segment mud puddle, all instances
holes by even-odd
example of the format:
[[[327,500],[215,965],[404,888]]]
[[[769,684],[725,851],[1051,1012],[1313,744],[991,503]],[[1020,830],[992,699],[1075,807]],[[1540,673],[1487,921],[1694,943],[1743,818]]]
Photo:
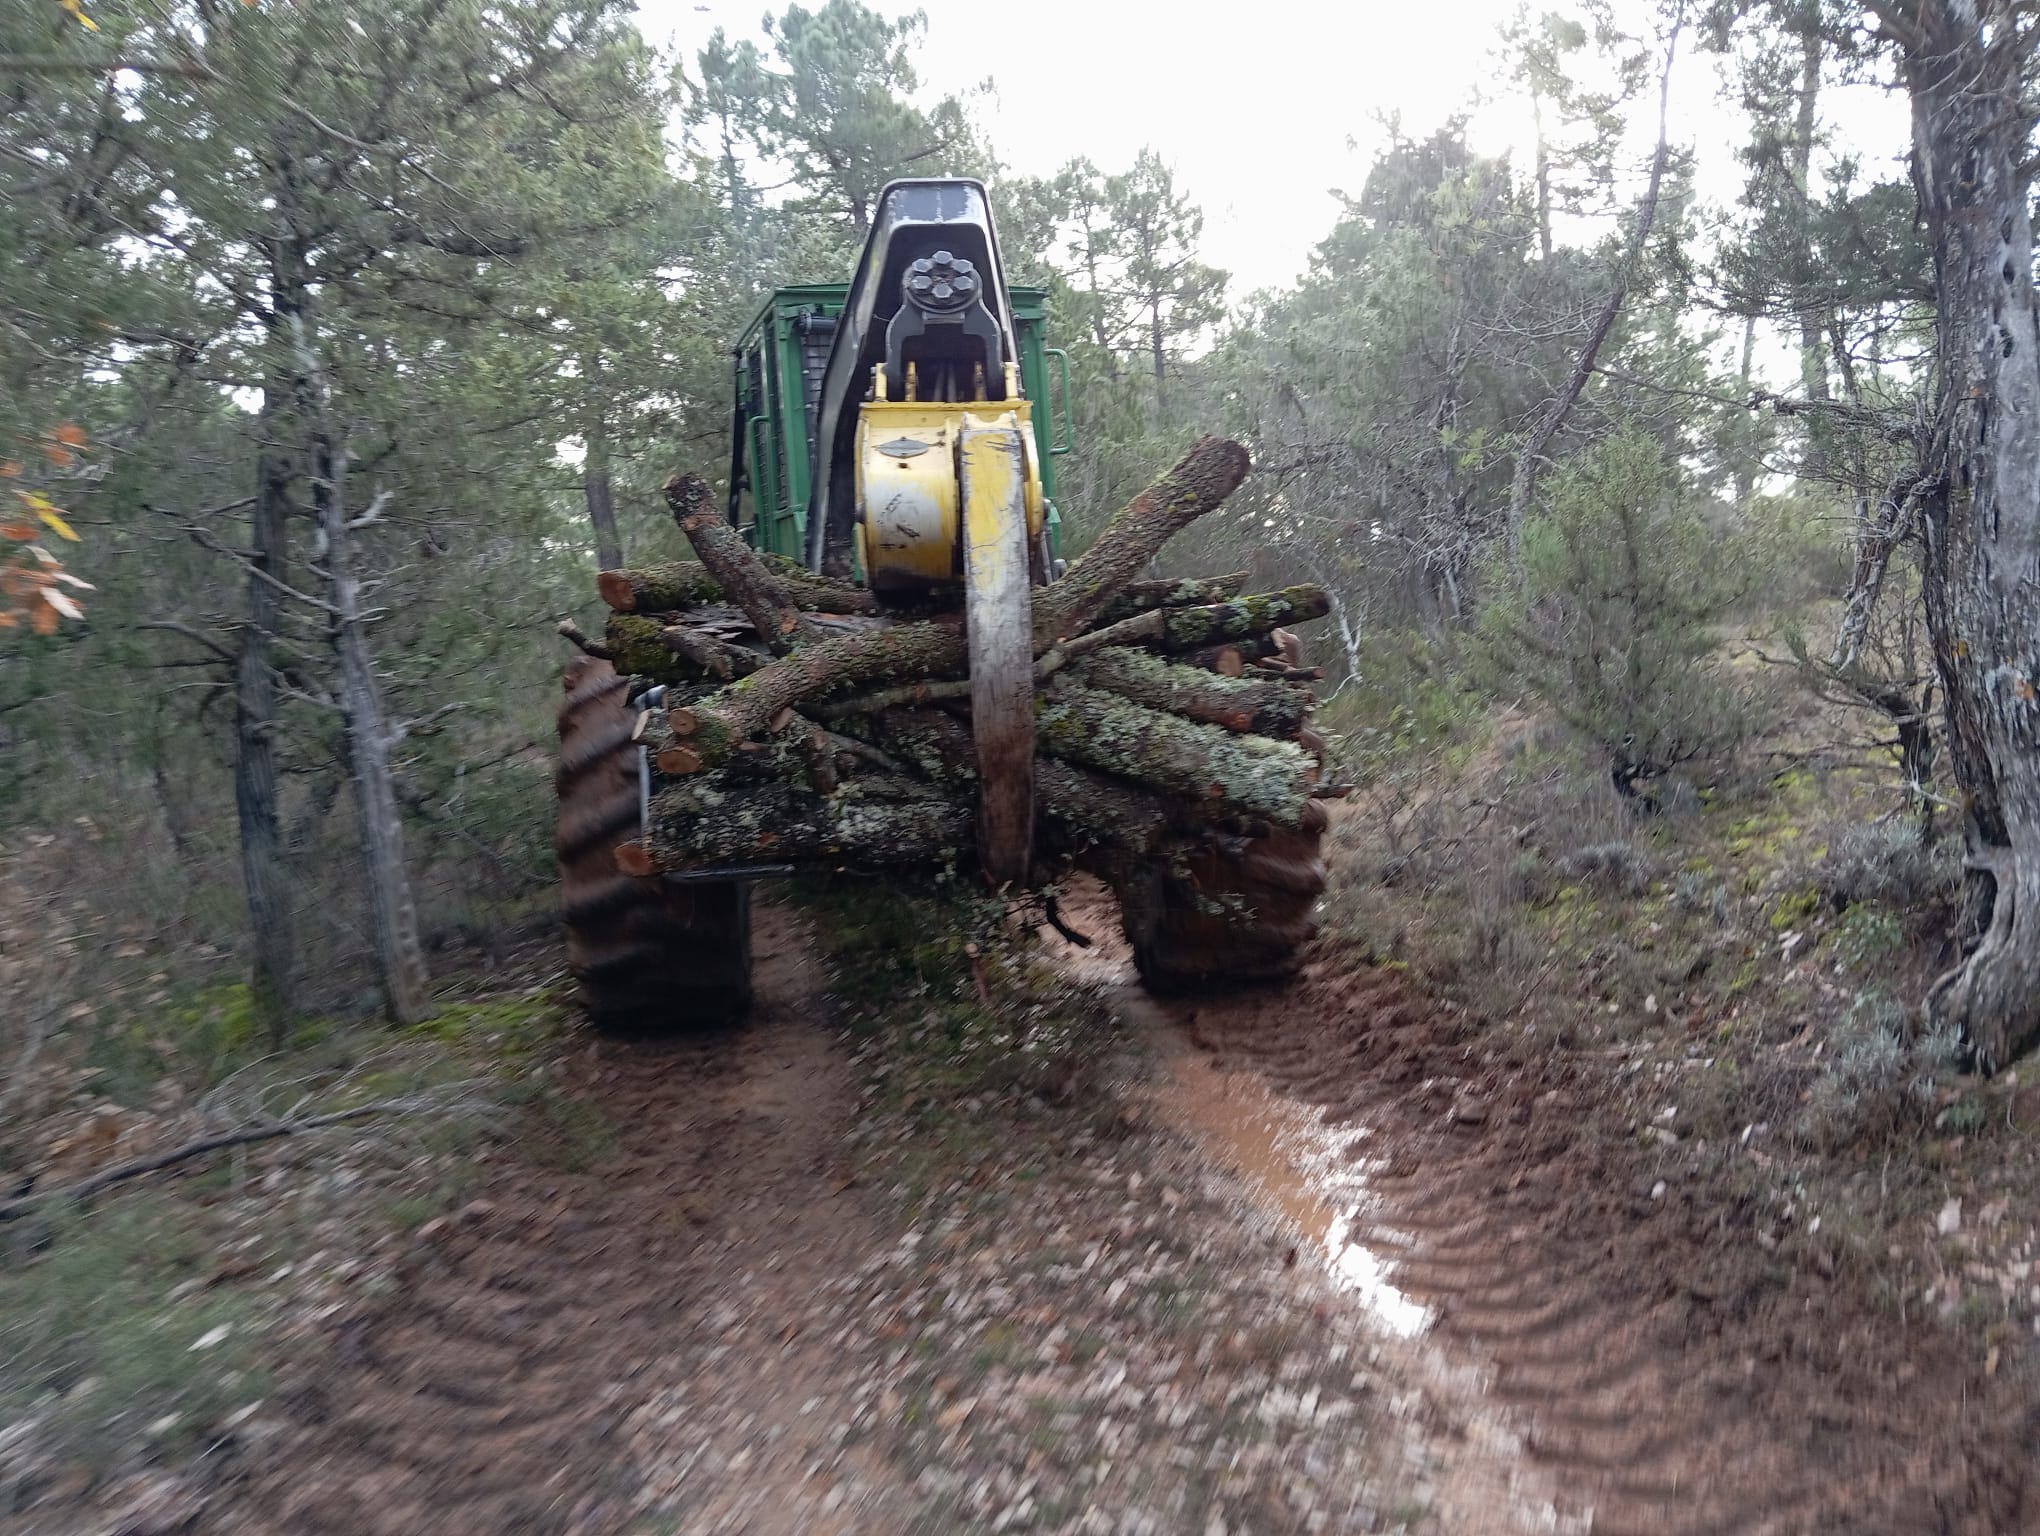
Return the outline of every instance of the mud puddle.
[[[1355,1308],[1376,1345],[1380,1366],[1404,1385],[1443,1465],[1434,1498],[1418,1530],[1446,1533],[1540,1532],[1584,1536],[1594,1528],[1594,1511],[1575,1498],[1562,1498],[1547,1470],[1533,1463],[1517,1416],[1489,1395],[1492,1373],[1484,1362],[1433,1337],[1434,1308],[1396,1282],[1396,1262],[1420,1251],[1419,1238],[1399,1228],[1371,1182],[1381,1163],[1369,1153],[1370,1127],[1348,1120],[1330,1124],[1320,1109],[1279,1092],[1257,1071],[1228,1069],[1192,1038],[1191,1019],[1203,1030],[1232,1005],[1222,999],[1189,1006],[1154,1001],[1136,983],[1130,956],[1116,939],[1116,916],[1102,892],[1086,905],[1080,928],[1095,938],[1089,950],[1047,940],[1065,974],[1101,988],[1112,1008],[1151,1051],[1157,1070],[1135,1090],[1157,1121],[1193,1143],[1207,1160],[1237,1176],[1244,1200],[1284,1224],[1294,1237],[1296,1285],[1322,1289],[1328,1305]],[[1240,1004],[1249,1011],[1268,1007],[1265,996]]]

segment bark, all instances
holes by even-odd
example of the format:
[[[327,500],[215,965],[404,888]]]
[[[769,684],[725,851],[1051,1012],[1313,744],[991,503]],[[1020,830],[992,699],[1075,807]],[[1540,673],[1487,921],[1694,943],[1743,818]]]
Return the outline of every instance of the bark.
[[[1115,695],[1064,679],[1058,681],[1038,714],[1038,740],[1041,753],[1118,775],[1169,794],[1182,796],[1200,808],[1234,812],[1292,828],[1300,825],[1308,806],[1316,765],[1295,743],[1240,736],[1127,702]]]
[[[1159,649],[1172,653],[1201,652],[1226,642],[1243,641],[1270,634],[1277,629],[1323,617],[1331,607],[1324,589],[1304,583],[1276,593],[1255,595],[1224,603],[1192,608],[1163,610],[1164,631],[1155,643]]]
[[[594,537],[598,568],[605,571],[622,566],[624,557],[615,511],[611,450],[606,421],[598,405],[591,413],[587,438],[584,495],[586,507]],[[599,371],[599,365],[590,369],[587,376],[593,379]]]
[[[1818,26],[1809,26],[1803,36],[1801,77],[1796,114],[1792,167],[1793,185],[1799,200],[1799,215],[1803,221],[1810,211],[1811,157],[1817,119],[1817,104],[1825,41]],[[1809,305],[1799,312],[1802,382],[1808,401],[1825,403],[1831,399],[1824,335],[1825,311]],[[1801,470],[1809,477],[1818,477],[1825,472],[1825,457],[1818,440],[1827,426],[1817,410],[1808,419],[1809,439]],[[1811,266],[1810,251],[1803,256],[1806,265]]]
[[[845,784],[832,795],[815,794],[804,782],[737,785],[685,779],[661,789],[652,799],[652,827],[643,849],[653,870],[674,871],[742,864],[799,863],[853,866],[961,863],[971,846],[973,808],[912,781],[883,774],[868,774]]]
[[[664,616],[613,613],[606,627],[602,647],[620,673],[637,675],[661,682],[727,681],[750,675],[774,659],[755,650],[733,644],[684,623],[668,623]]]
[[[1277,655],[1279,647],[1274,637],[1269,634],[1173,653],[1173,658],[1181,664],[1207,670],[1231,677],[1246,675],[1255,663]]]
[[[1280,681],[1233,677],[1172,663],[1143,651],[1122,647],[1101,651],[1076,663],[1070,675],[1090,687],[1106,690],[1143,706],[1221,727],[1236,734],[1252,733],[1279,738],[1292,738],[1305,722],[1313,702],[1308,692]]]
[[[1237,443],[1207,436],[1194,443],[1177,464],[1124,508],[1059,583],[1041,590],[1035,604],[1035,636],[1037,653],[1064,637],[1086,631],[1176,532],[1222,503],[1244,479],[1249,467],[1247,451]]]
[[[346,452],[321,431],[313,493],[322,537],[329,612],[329,637],[339,663],[341,700],[379,973],[391,1021],[408,1027],[432,1014],[429,983],[407,863],[391,758],[403,734],[390,726],[369,647],[345,501]]]
[[[1105,874],[1114,860],[1153,854],[1171,827],[1171,805],[1164,797],[1117,778],[1053,759],[1038,758],[1035,764],[1039,824],[1046,850]],[[975,790],[977,770],[970,728],[962,721],[938,710],[894,708],[854,724],[895,759],[948,791],[964,794]]]
[[[1100,614],[1100,621],[1110,623],[1142,612],[1160,608],[1209,604],[1226,601],[1238,595],[1248,578],[1245,571],[1214,578],[1195,578],[1135,581],[1125,586]]]
[[[660,613],[724,600],[723,588],[705,566],[692,562],[672,562],[637,568],[603,570],[598,577],[598,589],[605,604],[619,613]],[[875,614],[880,610],[871,592],[809,573],[795,561],[767,554],[755,556],[777,582],[786,599],[797,609],[843,614]]]
[[[1753,427],[1754,412],[1746,412],[1744,417],[1740,419],[1738,437],[1742,440],[1734,484],[1734,506],[1739,516],[1747,516],[1755,485],[1758,469]],[[1741,393],[1746,402],[1751,398],[1753,386],[1753,358],[1758,319],[1752,314],[1745,317],[1740,366]]]
[[[289,386],[282,377],[269,379],[258,424],[262,442],[257,455],[255,500],[251,518],[246,623],[240,628],[236,664],[236,742],[234,777],[240,856],[252,944],[251,997],[272,1047],[280,1049],[295,1011],[291,911],[288,897],[276,767],[277,690],[272,648],[281,616],[281,582],[286,578],[290,471],[278,442],[288,416]]]
[[[793,708],[837,690],[902,678],[935,679],[962,676],[968,665],[968,646],[961,628],[952,622],[927,621],[823,640],[802,647],[721,690],[700,705],[672,710],[669,719],[674,735],[685,738],[699,751],[703,770],[724,763],[743,742],[762,732],[781,710]]]
[[[1960,1029],[1982,1070],[2002,1068],[2040,1040],[2040,713],[2035,674],[2040,671],[2040,324],[2036,324],[2029,173],[2024,163],[2032,121],[2019,102],[2033,46],[2033,32],[2007,1],[1924,0],[1919,6],[1877,5],[1880,20],[1902,48],[1902,71],[1913,105],[1913,178],[1935,255],[1940,402],[1931,489],[1923,499],[1926,615],[1944,695],[1953,773],[1964,802],[1971,899],[1979,927],[1975,948],[1927,994],[1929,1016]]]
[[[703,564],[727,596],[738,605],[776,652],[787,651],[795,641],[813,637],[778,578],[769,571],[722,514],[706,481],[690,474],[673,476],[664,489],[671,511]]]

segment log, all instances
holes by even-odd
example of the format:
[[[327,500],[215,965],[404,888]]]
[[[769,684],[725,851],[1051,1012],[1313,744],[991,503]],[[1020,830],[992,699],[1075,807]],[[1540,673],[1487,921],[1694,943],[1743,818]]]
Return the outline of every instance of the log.
[[[1142,650],[1120,647],[1100,651],[1076,663],[1070,675],[1090,687],[1102,689],[1145,706],[1217,726],[1238,734],[1252,733],[1279,738],[1293,738],[1306,721],[1313,702],[1308,693],[1277,680],[1229,676],[1171,662]]]
[[[748,675],[769,663],[772,658],[689,626],[668,623],[663,615],[612,613],[605,628],[603,647],[619,673],[639,675],[660,682],[722,682]]]
[[[1062,580],[1042,590],[1035,604],[1036,650],[1046,649],[1058,639],[1085,632],[1174,534],[1220,504],[1243,480],[1249,467],[1248,452],[1239,444],[1207,436],[1197,441],[1169,471],[1138,495],[1111,522],[1091,549],[1074,563]]]
[[[704,565],[694,562],[667,562],[648,566],[604,571],[597,578],[601,598],[612,610],[622,613],[661,613],[724,600],[724,588]],[[764,552],[756,558],[777,581],[787,600],[799,610],[847,614],[874,614],[879,611],[876,596],[863,588],[813,575],[795,561]]]
[[[682,623],[665,625],[660,632],[660,640],[682,664],[700,678],[727,681],[748,675],[766,664],[767,658],[754,651],[719,639]]]
[[[650,833],[642,846],[652,870],[675,871],[757,863],[876,865],[961,863],[970,846],[975,813],[970,805],[898,776],[874,773],[851,779],[830,795],[816,794],[804,782],[731,785],[708,779],[686,779],[659,790],[653,797]]]
[[[1056,681],[1037,716],[1037,742],[1041,753],[1111,773],[1215,811],[1232,812],[1290,828],[1299,827],[1307,811],[1317,766],[1296,743],[1255,736],[1234,736],[1225,730],[1144,707],[1064,677]]]
[[[722,600],[723,590],[704,565],[693,562],[669,562],[647,567],[604,570],[597,575],[598,592],[605,604],[614,612],[627,614],[663,612]]]
[[[1243,571],[1214,578],[1191,578],[1135,581],[1128,584],[1106,607],[1100,615],[1100,622],[1114,622],[1138,613],[1158,608],[1206,605],[1230,600],[1242,591],[1248,575]]]
[[[1181,665],[1199,668],[1232,677],[1244,676],[1262,659],[1278,655],[1279,646],[1273,635],[1264,635],[1170,654]]]
[[[1039,823],[1049,850],[1080,863],[1098,854],[1145,856],[1159,847],[1171,824],[1169,804],[1160,796],[1113,777],[1053,759],[1036,758],[1035,769]],[[893,708],[857,721],[854,727],[884,747],[890,755],[944,789],[963,794],[973,793],[978,779],[974,745],[967,724],[939,710]]]
[[[1212,605],[1162,610],[1166,628],[1157,648],[1167,652],[1203,651],[1216,645],[1272,634],[1276,629],[1322,617],[1330,610],[1329,597],[1320,586],[1307,584],[1289,587],[1278,593],[1260,594]],[[1273,654],[1278,647],[1271,646],[1265,654]]]
[[[725,763],[743,742],[762,732],[781,710],[793,708],[837,690],[906,677],[940,679],[962,675],[968,665],[968,644],[957,622],[935,620],[827,639],[804,645],[695,705],[671,711],[670,729],[698,751],[702,770]]]
[[[726,596],[738,605],[775,652],[785,653],[796,640],[813,637],[778,579],[759,559],[715,505],[712,492],[702,477],[683,473],[668,480],[663,490],[674,517],[704,566]]]

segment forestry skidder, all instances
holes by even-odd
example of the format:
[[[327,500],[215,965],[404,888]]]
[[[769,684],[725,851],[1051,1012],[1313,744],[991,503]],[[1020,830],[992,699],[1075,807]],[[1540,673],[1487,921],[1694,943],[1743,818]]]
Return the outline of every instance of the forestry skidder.
[[[599,585],[612,614],[601,642],[561,628],[585,653],[567,671],[560,729],[558,845],[571,967],[598,1022],[725,1021],[743,1012],[749,993],[749,881],[802,868],[975,866],[994,886],[1019,889],[1080,866],[1113,886],[1143,980],[1167,988],[1280,977],[1293,965],[1323,886],[1318,739],[1309,728],[1310,678],[1285,627],[1327,611],[1318,588],[1242,597],[1243,578],[1136,580],[1167,538],[1230,495],[1248,470],[1242,447],[1206,438],[1119,514],[1090,551],[1066,570],[1057,555],[1048,377],[1040,295],[1008,289],[984,188],[971,180],[910,180],[886,188],[852,283],[777,292],[739,344],[728,503],[693,475],[669,481],[666,497],[700,562],[602,573]]]

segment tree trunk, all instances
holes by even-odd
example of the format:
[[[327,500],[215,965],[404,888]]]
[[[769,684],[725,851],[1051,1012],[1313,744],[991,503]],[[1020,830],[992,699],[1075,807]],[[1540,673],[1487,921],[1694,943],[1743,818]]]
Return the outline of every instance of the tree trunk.
[[[1158,416],[1165,404],[1165,366],[1164,333],[1160,300],[1158,296],[1151,304],[1150,328],[1153,371]]]
[[[400,1026],[416,1024],[431,1015],[429,978],[420,941],[391,760],[401,735],[390,728],[367,640],[345,500],[346,449],[320,431],[314,494],[324,550],[329,636],[339,663],[341,696],[378,965],[389,1017]]]
[[[2020,106],[2034,35],[2009,0],[1924,0],[1874,6],[1887,31],[1898,38],[1913,109],[1913,178],[1935,256],[1940,403],[1931,490],[1924,500],[1926,615],[1944,695],[1953,773],[1962,794],[1976,943],[1964,962],[1935,983],[1927,998],[1930,1017],[1959,1028],[1983,1071],[1999,1069],[2040,1041],[2040,714],[2035,675],[2040,669],[2040,336],[2032,278],[2028,110]]]
[[[330,413],[331,387],[318,354],[307,305],[300,305],[288,318],[302,422],[312,450],[311,492],[318,529],[328,635],[340,673],[340,697],[379,975],[390,1019],[401,1026],[418,1023],[431,1014],[428,980],[406,860],[391,757],[403,734],[390,728],[368,643],[346,499],[347,446]]]
[[[1673,24],[1660,80],[1658,137],[1645,196],[1639,206],[1631,236],[1610,289],[1576,359],[1570,376],[1533,426],[1518,451],[1513,470],[1507,529],[1512,570],[1520,584],[1523,570],[1522,531],[1532,497],[1537,469],[1549,444],[1564,423],[1592,375],[1601,348],[1620,313],[1655,220],[1668,153],[1668,105],[1671,74],[1682,23]]]
[[[599,404],[591,408],[585,446],[584,489],[587,511],[594,536],[598,570],[606,572],[623,567],[624,554],[616,519],[612,475],[612,453],[607,424]],[[596,375],[591,369],[591,388]]]
[[[1757,472],[1754,412],[1747,410],[1739,423],[1742,429],[1737,434],[1740,449],[1735,474],[1734,506],[1739,517],[1747,517],[1754,490]],[[1747,403],[1753,391],[1753,357],[1758,320],[1753,312],[1745,318],[1740,371],[1742,399]]]
[[[287,418],[288,381],[274,376],[268,381],[258,427],[262,441],[257,455],[255,500],[250,522],[247,621],[239,631],[236,670],[236,742],[234,781],[241,863],[252,944],[251,994],[272,1046],[280,1049],[294,1011],[292,922],[284,863],[276,768],[277,692],[271,648],[281,615],[280,583],[286,571],[290,472],[278,440]]]
[[[1817,118],[1817,104],[1825,42],[1818,27],[1808,26],[1803,42],[1802,67],[1795,125],[1792,170],[1802,229],[1811,212],[1811,154]],[[1825,311],[1809,306],[1798,315],[1803,386],[1809,401],[1826,402],[1831,398],[1825,343]],[[1825,452],[1817,437],[1826,429],[1824,419],[1817,411],[1806,418],[1809,437],[1801,471],[1812,479],[1826,471]]]

